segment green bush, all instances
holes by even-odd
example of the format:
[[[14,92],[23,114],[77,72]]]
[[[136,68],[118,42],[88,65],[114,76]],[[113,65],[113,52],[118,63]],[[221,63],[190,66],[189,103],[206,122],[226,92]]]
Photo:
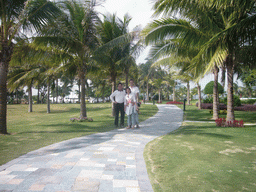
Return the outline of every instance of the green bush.
[[[211,82],[207,83],[205,87],[203,92],[205,93],[203,94],[213,94],[214,81],[209,81]],[[223,94],[224,90],[222,85],[219,83],[218,84],[218,90],[219,94]]]
[[[235,107],[241,106],[241,102],[240,98],[236,95],[233,95],[234,104],[234,108]],[[227,105],[227,97],[225,97],[224,100],[224,104]]]
[[[204,99],[203,98],[203,103],[213,103],[213,97],[209,97]]]
[[[241,100],[241,103],[244,104],[254,104],[256,101],[256,99],[248,99],[246,100]]]

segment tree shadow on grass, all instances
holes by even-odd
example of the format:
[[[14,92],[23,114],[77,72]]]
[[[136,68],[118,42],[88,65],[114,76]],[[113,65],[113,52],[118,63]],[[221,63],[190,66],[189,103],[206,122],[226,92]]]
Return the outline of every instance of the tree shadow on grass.
[[[204,127],[196,125],[186,125],[188,126],[183,126],[175,131],[170,133],[170,135],[195,135],[202,136],[213,137],[218,138],[229,139],[233,138],[233,136],[228,134],[217,133],[217,130],[215,133],[214,129],[214,125],[210,126],[204,126]],[[217,127],[216,129],[218,129]],[[212,130],[209,130],[210,129]]]
[[[68,113],[72,112],[76,113],[75,112],[79,113],[80,112],[80,108],[70,108],[66,110],[59,110],[51,109],[50,115],[51,114],[60,113]],[[95,107],[93,108],[88,108],[86,109],[88,113],[89,112],[93,112],[103,110],[109,109],[109,107]],[[36,113],[46,113],[46,111],[36,111]]]
[[[108,121],[104,121],[104,123],[100,124],[97,126],[92,126],[94,125],[90,123],[92,122],[83,123],[75,122],[67,124],[63,123],[64,124],[57,123],[59,124],[51,124],[39,125],[42,127],[59,127],[58,130],[50,130],[32,131],[27,131],[21,132],[18,134],[36,133],[70,133],[79,132],[83,133],[92,132],[100,132],[107,131],[115,129],[112,119]]]

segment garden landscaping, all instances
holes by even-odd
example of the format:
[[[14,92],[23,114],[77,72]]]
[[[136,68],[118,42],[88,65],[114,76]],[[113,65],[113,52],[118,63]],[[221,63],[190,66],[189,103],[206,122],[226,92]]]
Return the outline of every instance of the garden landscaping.
[[[144,156],[146,163],[149,175],[154,191],[244,191],[256,191],[256,184],[255,180],[256,176],[256,112],[235,111],[235,116],[237,120],[243,119],[246,127],[217,127],[208,110],[199,110],[194,106],[186,106],[183,125],[177,130],[165,136],[159,138],[147,144],[144,152]],[[182,109],[184,105],[177,105]],[[220,117],[225,117],[225,114],[221,114]]]

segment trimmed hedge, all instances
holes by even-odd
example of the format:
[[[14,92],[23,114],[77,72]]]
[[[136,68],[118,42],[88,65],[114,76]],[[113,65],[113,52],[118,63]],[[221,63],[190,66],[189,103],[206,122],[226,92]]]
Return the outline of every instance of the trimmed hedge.
[[[234,107],[234,110],[239,111],[256,111],[256,105],[251,105],[246,104],[236,107]],[[202,109],[213,109],[213,104],[209,103],[202,103]],[[221,103],[219,106],[219,109],[222,110],[227,110],[227,106],[225,104]],[[196,105],[198,108],[198,103]]]

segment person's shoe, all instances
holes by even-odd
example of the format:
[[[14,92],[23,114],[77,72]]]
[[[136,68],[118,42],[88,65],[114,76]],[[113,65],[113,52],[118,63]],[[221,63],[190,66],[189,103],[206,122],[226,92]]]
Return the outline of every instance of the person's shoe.
[[[137,123],[136,128],[140,128],[140,127]]]
[[[130,129],[132,127],[128,126],[127,125],[126,129]]]
[[[133,125],[131,129],[134,129],[135,127]]]

